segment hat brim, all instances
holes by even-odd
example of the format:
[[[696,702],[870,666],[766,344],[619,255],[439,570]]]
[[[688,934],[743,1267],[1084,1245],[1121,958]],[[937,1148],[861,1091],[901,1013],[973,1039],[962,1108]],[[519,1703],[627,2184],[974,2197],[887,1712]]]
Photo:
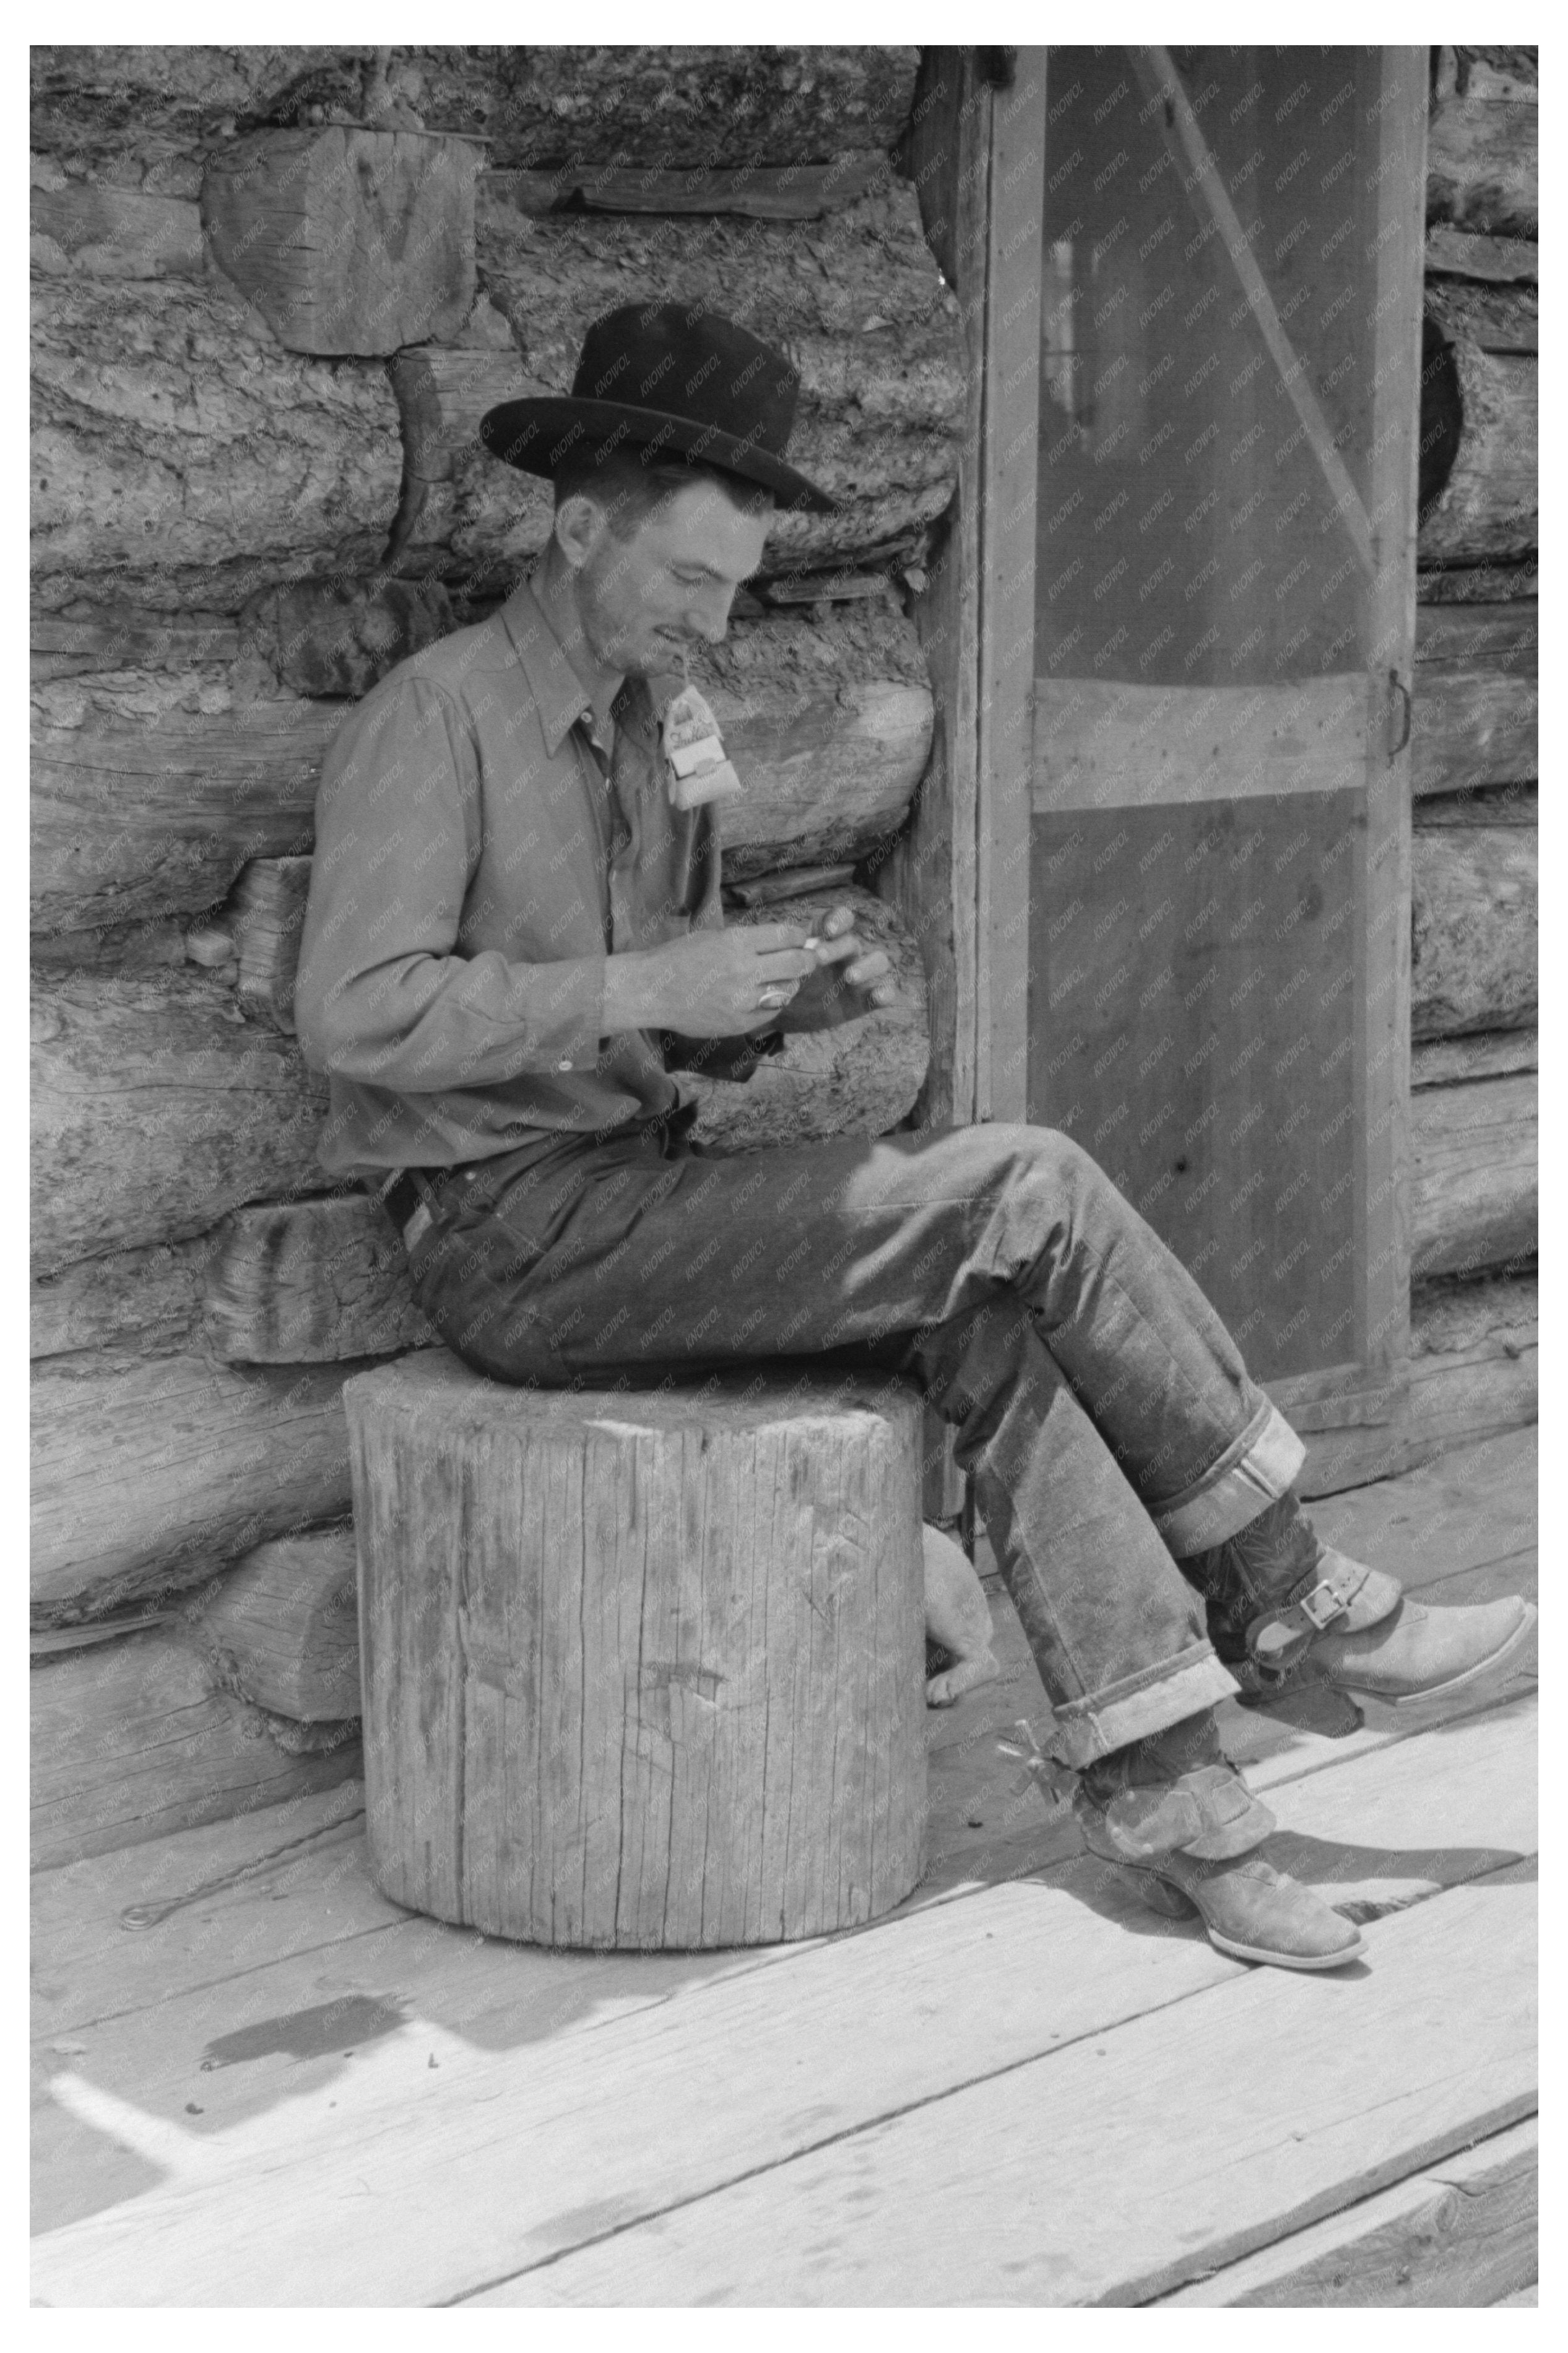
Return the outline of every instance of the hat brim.
[[[508,464],[548,478],[568,461],[598,460],[623,448],[710,464],[769,490],[781,508],[826,513],[841,512],[840,503],[795,470],[754,444],[711,426],[640,406],[572,396],[536,396],[507,402],[484,414],[479,434],[485,449]]]

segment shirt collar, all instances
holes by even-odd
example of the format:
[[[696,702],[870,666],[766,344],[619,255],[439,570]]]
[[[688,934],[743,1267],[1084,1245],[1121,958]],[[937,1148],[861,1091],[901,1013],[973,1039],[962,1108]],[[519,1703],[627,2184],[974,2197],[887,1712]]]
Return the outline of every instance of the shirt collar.
[[[501,608],[509,638],[521,665],[538,711],[547,753],[552,757],[577,720],[591,713],[591,699],[572,666],[537,598],[531,577],[523,581]]]
[[[530,575],[502,606],[502,616],[509,638],[521,665],[538,711],[547,753],[553,757],[574,724],[582,717],[592,727],[592,702],[537,598]],[[660,711],[683,682],[674,672],[626,682],[627,687],[645,686],[654,712]]]

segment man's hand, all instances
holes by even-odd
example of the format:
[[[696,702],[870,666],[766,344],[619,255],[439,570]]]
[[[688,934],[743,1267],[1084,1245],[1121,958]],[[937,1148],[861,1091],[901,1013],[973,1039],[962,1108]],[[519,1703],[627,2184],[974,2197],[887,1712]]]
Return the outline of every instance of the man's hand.
[[[855,931],[855,909],[846,904],[831,909],[814,935],[816,968],[800,985],[799,990],[775,1018],[774,1026],[786,1032],[799,1032],[837,1025],[874,1008],[898,1004],[900,995],[887,951],[868,944]]]
[[[611,956],[607,961],[604,1018],[606,1029],[669,1029],[692,1038],[762,1032],[782,1026],[781,1014],[818,969],[819,951],[807,950],[804,925],[773,923],[700,930],[654,949]]]

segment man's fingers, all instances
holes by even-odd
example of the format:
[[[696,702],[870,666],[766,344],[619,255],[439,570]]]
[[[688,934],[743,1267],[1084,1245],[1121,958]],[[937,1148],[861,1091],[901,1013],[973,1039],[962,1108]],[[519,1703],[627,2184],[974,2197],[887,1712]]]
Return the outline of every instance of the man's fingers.
[[[758,976],[762,981],[799,980],[807,977],[817,969],[817,957],[803,950],[791,950],[769,955],[758,959]]]
[[[816,960],[825,965],[847,961],[863,951],[864,944],[852,931],[829,937],[824,932],[817,934]]]

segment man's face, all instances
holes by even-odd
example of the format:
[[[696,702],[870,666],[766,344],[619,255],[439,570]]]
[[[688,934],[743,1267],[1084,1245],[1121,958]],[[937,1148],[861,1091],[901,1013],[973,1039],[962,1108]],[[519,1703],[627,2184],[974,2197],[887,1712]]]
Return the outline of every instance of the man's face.
[[[586,496],[567,501],[557,519],[560,537],[575,571],[577,611],[589,647],[603,670],[637,676],[677,668],[680,647],[723,639],[735,589],[760,565],[770,517],[740,512],[716,484],[702,480],[676,491],[642,521],[628,541],[615,538],[602,512]]]

